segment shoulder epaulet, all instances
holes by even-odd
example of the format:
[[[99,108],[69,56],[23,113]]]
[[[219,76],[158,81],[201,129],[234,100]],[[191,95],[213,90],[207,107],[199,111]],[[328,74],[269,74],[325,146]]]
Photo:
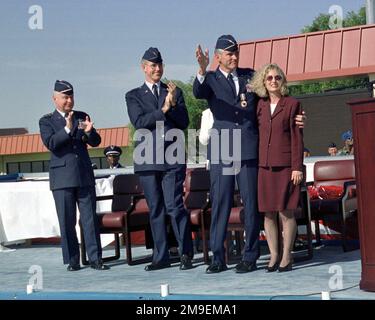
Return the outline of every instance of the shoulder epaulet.
[[[142,88],[142,86],[136,88],[129,90],[131,91],[126,92],[125,96],[126,95],[131,94],[136,92]]]
[[[43,115],[42,118],[48,118],[52,117],[53,113],[50,113]]]

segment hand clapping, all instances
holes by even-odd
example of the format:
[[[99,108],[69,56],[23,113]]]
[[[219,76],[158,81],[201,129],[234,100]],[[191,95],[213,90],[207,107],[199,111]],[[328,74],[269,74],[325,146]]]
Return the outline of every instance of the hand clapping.
[[[93,127],[94,123],[94,121],[93,123],[87,115],[85,121],[82,122],[82,123],[84,126],[84,132],[87,133],[91,131]]]
[[[71,110],[65,118],[66,123],[66,127],[70,130],[72,130],[73,126],[73,114],[74,112],[72,111]]]
[[[175,84],[174,83],[170,81],[167,85],[168,86],[167,91],[168,89],[168,94],[166,100],[168,99],[172,107],[176,105],[176,88],[177,88]]]

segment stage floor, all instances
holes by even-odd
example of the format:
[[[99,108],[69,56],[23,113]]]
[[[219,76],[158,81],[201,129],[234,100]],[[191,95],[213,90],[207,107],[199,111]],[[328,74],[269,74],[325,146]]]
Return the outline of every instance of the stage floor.
[[[59,246],[47,245],[49,246],[36,245],[28,246],[22,245],[10,246],[16,251],[0,252],[0,300],[14,299],[91,300],[157,300],[161,299],[180,300],[260,300],[310,300],[321,299],[321,291],[331,291],[331,299],[375,299],[375,293],[360,290],[359,285],[361,270],[360,251],[343,252],[340,245],[329,245],[327,240],[325,245],[314,249],[314,259],[296,263],[292,272],[280,273],[266,273],[264,268],[267,264],[268,256],[265,252],[258,261],[258,270],[244,274],[236,274],[233,270],[235,263],[229,265],[230,270],[217,274],[205,274],[206,265],[202,261],[202,254],[196,254],[194,260],[195,269],[180,271],[176,262],[171,268],[149,272],[144,271],[144,264],[129,267],[124,259],[124,248],[122,252],[122,259],[107,263],[112,269],[105,271],[96,271],[86,267],[76,272],[68,272],[62,263],[61,250]],[[27,296],[26,288],[32,276],[42,278],[42,289]],[[169,284],[170,295],[165,298],[160,297],[160,284]],[[136,247],[134,251],[134,256],[149,254],[143,247]],[[112,254],[108,249],[104,249],[104,255]],[[33,276],[34,269],[40,272]],[[263,245],[261,251],[266,251]]]

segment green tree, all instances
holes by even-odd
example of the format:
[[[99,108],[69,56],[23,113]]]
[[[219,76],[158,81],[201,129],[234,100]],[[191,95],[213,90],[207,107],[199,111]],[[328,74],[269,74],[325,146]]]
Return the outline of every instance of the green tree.
[[[313,21],[311,25],[305,26],[301,31],[302,33],[306,33],[320,31],[329,30],[329,23],[330,15],[328,14],[319,14]]]
[[[346,16],[343,20],[343,27],[351,27],[366,24],[366,11],[365,7],[361,7],[358,12],[350,11],[346,14]],[[330,16],[329,14],[319,14],[313,21],[310,25],[305,26],[301,31],[303,33],[314,32],[319,31],[330,30],[329,24]]]
[[[345,19],[343,21],[343,26],[346,27],[351,27],[361,25],[365,25],[366,23],[366,9],[367,8],[363,7],[359,9],[358,13],[357,13],[353,11],[348,12]]]
[[[306,94],[323,93],[334,89],[338,90],[349,89],[353,89],[366,88],[369,80],[369,79],[366,75],[365,77],[345,79],[330,80],[326,81],[316,82],[310,82],[292,86],[289,87],[289,95],[296,96]]]

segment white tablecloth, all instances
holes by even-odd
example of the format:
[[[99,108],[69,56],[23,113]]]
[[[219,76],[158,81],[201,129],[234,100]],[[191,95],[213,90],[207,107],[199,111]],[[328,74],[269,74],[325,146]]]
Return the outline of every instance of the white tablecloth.
[[[53,198],[52,193],[49,188],[49,180],[35,181],[5,182],[0,183],[0,244],[13,241],[37,238],[60,237],[60,233],[57,215]],[[97,195],[108,195],[112,194],[112,185],[114,176],[109,177],[96,180],[96,189]],[[97,212],[111,211],[111,200],[97,202]],[[102,235],[102,245],[104,246],[111,242],[114,236],[109,235]],[[79,228],[77,223],[77,233],[79,238]],[[76,218],[79,218],[79,210]]]

